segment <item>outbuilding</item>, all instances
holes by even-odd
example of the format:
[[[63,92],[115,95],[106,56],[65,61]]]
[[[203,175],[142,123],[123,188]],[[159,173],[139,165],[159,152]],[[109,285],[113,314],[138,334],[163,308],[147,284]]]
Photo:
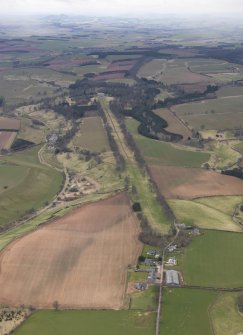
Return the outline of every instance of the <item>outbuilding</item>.
[[[166,285],[171,286],[179,286],[180,284],[179,275],[178,271],[172,270],[167,270],[166,273]]]

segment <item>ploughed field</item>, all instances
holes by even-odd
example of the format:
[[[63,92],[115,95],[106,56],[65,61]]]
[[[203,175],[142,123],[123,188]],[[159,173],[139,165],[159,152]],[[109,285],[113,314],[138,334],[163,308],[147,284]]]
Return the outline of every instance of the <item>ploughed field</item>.
[[[0,150],[4,149],[6,150],[10,149],[11,146],[15,138],[17,133],[16,132],[6,131],[0,131]]]
[[[138,240],[139,224],[131,210],[127,196],[123,193],[106,200],[84,206],[63,217],[43,226],[39,229],[10,244],[0,255],[0,304],[17,305],[32,305],[38,308],[51,308],[56,300],[61,308],[122,308],[124,301],[126,278],[126,270],[129,264],[134,263],[141,250],[141,245]]]
[[[202,197],[221,195],[243,195],[243,181],[238,178],[224,175],[218,173],[196,168],[190,168],[167,166],[155,166],[149,166],[153,177],[161,192],[166,198],[177,199],[192,199]]]

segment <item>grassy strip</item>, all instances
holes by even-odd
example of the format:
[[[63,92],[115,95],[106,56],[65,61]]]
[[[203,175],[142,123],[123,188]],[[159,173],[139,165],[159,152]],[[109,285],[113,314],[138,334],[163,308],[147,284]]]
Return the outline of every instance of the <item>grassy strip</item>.
[[[116,119],[110,110],[108,102],[104,99],[101,99],[101,104],[103,109],[107,116],[108,121],[113,130],[113,135],[118,145],[120,152],[123,156],[125,160],[126,164],[124,174],[129,176],[129,181],[131,185],[136,187],[136,201],[139,201],[143,210],[143,211],[154,230],[160,233],[168,233],[170,227],[170,223],[165,214],[162,208],[158,202],[156,196],[151,187],[151,185],[147,177],[143,174],[133,156],[133,154],[130,149],[126,143],[124,136]]]
[[[77,335],[83,334],[94,335],[125,335],[123,334],[132,335],[152,335],[154,330],[154,325],[155,313],[147,313],[140,311],[126,311],[121,311],[42,311],[36,312],[13,333],[16,335],[30,335],[34,334],[37,335],[41,334],[50,335],[64,335],[68,334]]]

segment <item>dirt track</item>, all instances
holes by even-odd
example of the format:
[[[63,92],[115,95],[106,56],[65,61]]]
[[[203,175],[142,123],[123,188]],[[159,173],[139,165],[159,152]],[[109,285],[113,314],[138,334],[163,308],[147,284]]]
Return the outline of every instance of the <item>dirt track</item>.
[[[243,195],[243,181],[235,177],[228,176],[198,168],[192,168],[157,166],[151,166],[150,168],[154,179],[163,195],[167,198],[174,199],[190,199],[202,197],[222,195]]]
[[[0,256],[0,304],[18,305],[22,304],[34,306],[38,308],[52,308],[53,302],[58,301],[61,308],[119,308],[123,306],[124,298],[127,266],[135,261],[141,250],[141,245],[137,238],[139,231],[139,224],[130,209],[128,200],[124,194],[120,194],[109,199],[85,206],[58,220],[46,225],[34,232],[10,244]]]

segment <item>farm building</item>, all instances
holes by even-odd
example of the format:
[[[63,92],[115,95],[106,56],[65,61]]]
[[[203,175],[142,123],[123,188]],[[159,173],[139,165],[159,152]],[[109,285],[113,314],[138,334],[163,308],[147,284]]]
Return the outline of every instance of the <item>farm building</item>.
[[[176,286],[180,285],[179,276],[179,275],[178,271],[172,270],[167,270],[166,273],[166,285],[171,286]]]
[[[143,283],[139,282],[141,283],[136,283],[135,285],[135,289],[143,291],[144,290],[147,288],[147,284],[145,283]]]

